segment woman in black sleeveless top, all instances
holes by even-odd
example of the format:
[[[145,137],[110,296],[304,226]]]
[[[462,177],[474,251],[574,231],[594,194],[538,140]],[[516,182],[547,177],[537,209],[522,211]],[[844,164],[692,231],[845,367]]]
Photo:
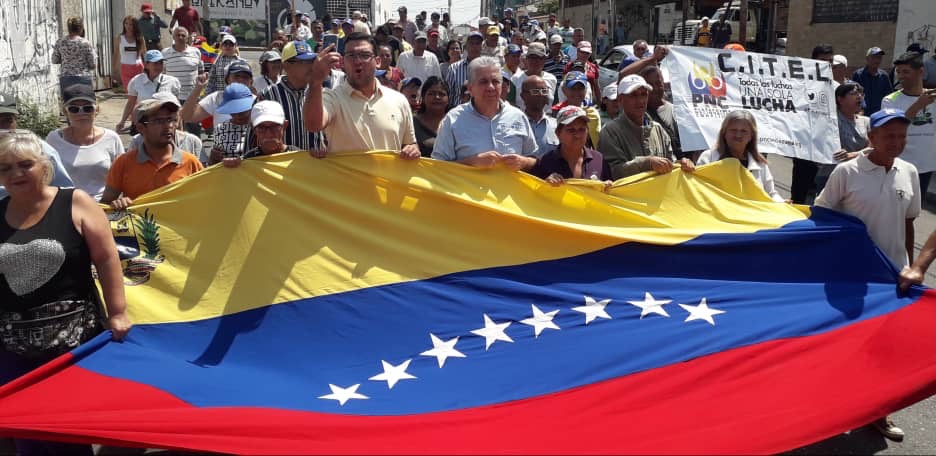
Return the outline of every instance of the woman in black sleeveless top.
[[[92,262],[98,272],[107,309],[107,324],[116,340],[122,340],[132,326],[127,314],[119,259],[108,221],[103,211],[91,197],[82,191],[48,186],[52,176],[51,161],[43,154],[40,140],[31,132],[20,130],[0,136],[0,183],[10,195],[0,201],[0,386],[85,342],[103,330],[101,313],[91,273]],[[54,454],[60,452],[90,454],[90,446],[64,448],[55,443],[17,440],[20,454]]]

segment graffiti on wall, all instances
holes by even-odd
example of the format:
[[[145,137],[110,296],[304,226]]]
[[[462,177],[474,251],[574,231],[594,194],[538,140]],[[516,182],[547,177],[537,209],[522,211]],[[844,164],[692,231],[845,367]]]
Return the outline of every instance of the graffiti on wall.
[[[4,7],[0,9],[0,92],[11,93],[41,105],[56,105],[57,89],[57,70],[51,62],[51,53],[58,36],[58,26],[56,17],[55,0],[4,0]]]

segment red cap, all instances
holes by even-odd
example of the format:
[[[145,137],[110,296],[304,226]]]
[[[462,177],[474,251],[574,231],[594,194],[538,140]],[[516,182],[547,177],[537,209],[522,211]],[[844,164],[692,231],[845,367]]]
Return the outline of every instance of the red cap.
[[[141,7],[141,12],[145,13],[149,13],[154,11],[153,10],[152,4],[148,3],[143,3]]]
[[[429,37],[430,36],[434,35],[438,36],[439,34],[440,33],[436,30],[432,30],[428,32]]]

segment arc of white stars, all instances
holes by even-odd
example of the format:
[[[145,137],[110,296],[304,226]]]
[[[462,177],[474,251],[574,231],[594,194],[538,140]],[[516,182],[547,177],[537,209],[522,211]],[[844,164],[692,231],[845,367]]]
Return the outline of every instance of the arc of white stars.
[[[610,303],[611,299],[606,299],[598,301],[589,296],[584,296],[585,302],[584,306],[573,307],[572,310],[583,313],[585,317],[585,324],[587,325],[597,318],[611,319],[612,318],[607,312],[605,308]]]
[[[652,313],[661,315],[666,317],[670,316],[662,306],[673,302],[670,300],[657,300],[647,291],[643,301],[627,301],[628,303],[640,308],[641,308],[641,313],[640,317],[641,319],[645,316]]]
[[[685,321],[686,322],[697,320],[702,320],[707,322],[713,326],[716,325],[713,316],[726,313],[726,311],[708,307],[706,300],[707,299],[703,297],[698,305],[694,306],[682,304],[678,305],[689,313]]]
[[[467,356],[454,348],[460,337],[456,337],[447,341],[443,341],[432,333],[430,335],[433,345],[432,349],[422,352],[421,355],[424,356],[436,357],[440,368],[443,367],[447,358],[452,357],[464,358]]]
[[[553,319],[560,310],[556,310],[544,313],[535,304],[531,304],[533,315],[529,318],[520,321],[520,323],[528,325],[534,328],[535,337],[537,337],[541,334],[543,330],[548,329],[560,330],[560,327],[553,322]]]
[[[343,388],[333,384],[328,384],[332,392],[329,394],[319,396],[319,399],[329,399],[338,401],[339,405],[342,406],[351,399],[368,399],[370,398],[357,392],[357,390],[360,386],[360,384],[355,384],[345,388]]]
[[[485,338],[486,344],[485,349],[487,350],[495,341],[514,342],[504,331],[511,325],[511,322],[499,323],[494,322],[487,314],[483,314],[484,326],[485,327],[470,331],[471,333]]]
[[[381,361],[383,369],[382,373],[369,378],[369,380],[376,381],[386,381],[389,389],[393,388],[398,381],[406,379],[415,379],[418,378],[406,372],[406,371],[412,359],[409,359],[396,366],[384,360]]]

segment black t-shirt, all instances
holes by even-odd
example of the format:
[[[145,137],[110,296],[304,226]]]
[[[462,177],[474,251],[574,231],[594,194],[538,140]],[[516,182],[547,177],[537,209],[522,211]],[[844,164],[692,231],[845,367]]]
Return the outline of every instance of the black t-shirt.
[[[0,200],[0,272],[0,310],[20,312],[48,303],[65,300],[92,300],[92,283],[90,253],[83,237],[75,228],[72,217],[72,203],[73,189],[59,189],[45,215],[34,226],[21,230],[15,229],[7,224],[5,216],[10,197]]]

